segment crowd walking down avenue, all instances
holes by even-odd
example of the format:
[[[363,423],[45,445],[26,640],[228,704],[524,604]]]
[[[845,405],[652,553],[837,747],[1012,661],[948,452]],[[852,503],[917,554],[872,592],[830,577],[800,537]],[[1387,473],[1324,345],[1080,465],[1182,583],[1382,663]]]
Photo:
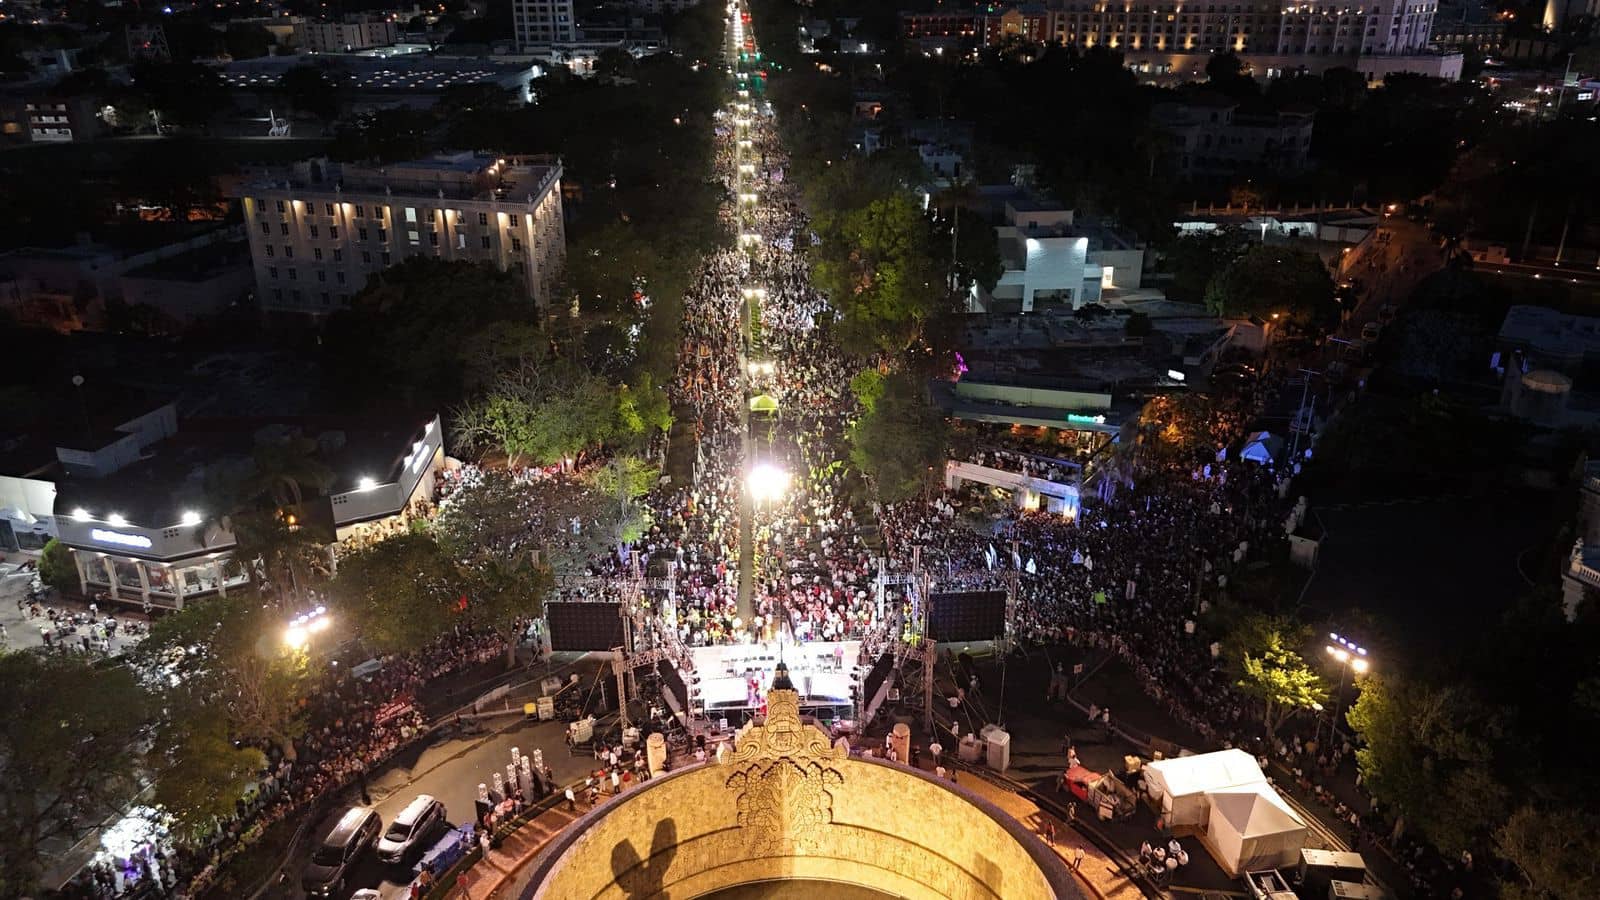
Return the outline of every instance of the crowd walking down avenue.
[[[670,402],[693,440],[692,473],[650,492],[651,525],[634,544],[605,550],[586,567],[605,599],[616,599],[631,570],[668,578],[672,590],[647,595],[647,612],[656,647],[865,639],[872,651],[917,632],[893,628],[917,583],[947,590],[1011,589],[1015,599],[1007,617],[1013,644],[1064,647],[1119,657],[1142,688],[1186,729],[1213,746],[1238,747],[1300,771],[1319,759],[1315,745],[1269,734],[1257,705],[1239,693],[1196,625],[1251,560],[1282,555],[1298,510],[1291,497],[1288,473],[1230,456],[1252,415],[1244,401],[1215,400],[1203,438],[1215,461],[1177,460],[1123,447],[1067,512],[1026,511],[982,525],[961,514],[963,497],[935,490],[898,504],[878,505],[849,460],[849,425],[860,412],[850,376],[883,361],[849,358],[834,337],[835,312],[811,278],[809,251],[815,242],[775,121],[745,61],[756,53],[743,5],[730,5],[727,50],[733,97],[715,116],[715,175],[727,191],[720,214],[734,242],[706,257],[686,295]],[[116,896],[131,882],[169,889],[175,876],[197,893],[213,883],[234,846],[326,794],[355,786],[366,794],[369,775],[428,728],[419,697],[428,685],[504,655],[503,637],[463,629],[419,653],[387,660],[375,677],[337,677],[308,705],[306,733],[270,755],[268,771],[210,846],[130,867],[92,867],[81,896]],[[985,723],[971,674],[951,667],[949,694],[925,736],[934,746]],[[1341,804],[1337,813],[1377,840],[1384,830],[1376,809],[1353,810]],[[446,479],[440,500],[483,474],[468,467]],[[1110,709],[1094,708],[1091,719],[1109,737],[1118,721]],[[1337,767],[1350,748],[1329,744],[1319,758]],[[548,531],[539,510],[528,510],[528,532]],[[883,575],[905,576],[898,593],[885,592]],[[1414,884],[1425,894],[1436,874],[1418,870]],[[527,471],[514,477],[557,480],[570,474]],[[1052,479],[1074,479],[1078,473],[1063,467],[1045,472]]]

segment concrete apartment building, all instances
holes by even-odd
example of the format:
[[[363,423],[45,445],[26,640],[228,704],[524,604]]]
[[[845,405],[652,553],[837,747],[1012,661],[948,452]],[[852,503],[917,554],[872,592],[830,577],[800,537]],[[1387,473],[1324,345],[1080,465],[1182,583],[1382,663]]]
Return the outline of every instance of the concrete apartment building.
[[[1383,0],[1357,7],[1329,0],[1284,4],[1263,1],[1182,3],[1171,0],[1136,0],[1115,4],[1097,0],[1061,0],[1047,5],[1027,4],[990,12],[986,6],[964,13],[902,13],[902,34],[929,49],[996,44],[1011,36],[1083,47],[1104,46],[1122,51],[1127,65],[1142,74],[1187,79],[1203,76],[1206,62],[1216,52],[1232,51],[1240,55],[1258,76],[1273,77],[1303,69],[1316,73],[1338,66],[1353,67],[1375,82],[1391,72],[1408,71],[1456,80],[1460,75],[1460,54],[1440,54],[1429,46],[1437,0]]]
[[[1314,109],[1288,109],[1262,114],[1240,113],[1237,101],[1219,96],[1199,96],[1186,103],[1158,103],[1152,111],[1152,121],[1170,136],[1178,175],[1185,179],[1232,175],[1244,171],[1253,171],[1292,174],[1306,169],[1311,144],[1315,113]]]
[[[400,24],[387,17],[375,15],[352,15],[340,21],[328,22],[299,21],[293,27],[294,42],[303,52],[340,53],[392,45],[401,39],[402,29]]]
[[[413,256],[492,263],[522,279],[529,298],[541,309],[547,306],[565,261],[565,239],[560,182],[562,166],[552,159],[500,158],[462,152],[385,166],[342,165],[321,160],[300,163],[289,175],[244,186],[242,200],[260,306],[269,311],[326,314],[345,307],[373,274]]]
[[[575,43],[578,39],[577,22],[573,0],[513,0],[512,7],[515,42],[518,50],[524,52],[549,48],[556,45]]]

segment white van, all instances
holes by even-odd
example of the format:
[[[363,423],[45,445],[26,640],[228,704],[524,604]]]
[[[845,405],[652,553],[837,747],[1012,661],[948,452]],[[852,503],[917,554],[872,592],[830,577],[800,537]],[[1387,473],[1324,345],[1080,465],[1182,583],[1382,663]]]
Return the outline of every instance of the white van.
[[[445,810],[442,804],[430,795],[423,794],[417,797],[398,814],[377,845],[377,855],[381,860],[391,863],[402,863],[426,847],[426,842],[435,836],[446,824]]]

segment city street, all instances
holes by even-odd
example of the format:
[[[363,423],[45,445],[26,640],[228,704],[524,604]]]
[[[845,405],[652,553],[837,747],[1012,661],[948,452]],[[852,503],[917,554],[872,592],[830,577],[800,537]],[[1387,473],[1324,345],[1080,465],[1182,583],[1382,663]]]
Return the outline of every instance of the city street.
[[[478,735],[438,737],[404,749],[368,779],[368,792],[385,826],[416,796],[424,793],[442,801],[454,826],[473,822],[478,783],[491,784],[494,771],[503,773],[513,747],[531,758],[538,749],[560,785],[580,780],[592,772],[594,760],[588,753],[570,754],[565,742],[566,723],[559,720],[539,722],[514,713],[483,720],[484,732]],[[285,880],[270,886],[263,898],[300,898],[299,877],[316,844],[348,807],[362,804],[358,787],[347,790],[313,824],[307,836],[280,871]],[[411,882],[413,874],[409,867],[389,866],[368,855],[357,870],[350,887],[378,887],[387,899]],[[589,673],[596,663],[586,657],[554,671],[560,677],[570,670]],[[537,692],[537,682],[548,676],[541,667],[533,681],[518,684],[515,693]]]
[[[25,599],[36,573],[32,570],[22,570],[10,563],[0,565],[0,630],[0,648],[19,650],[43,646],[45,642],[42,627],[50,623],[46,616],[32,617],[27,616]],[[136,637],[130,637],[120,625],[117,633],[109,638],[111,655],[117,655],[138,642]],[[78,604],[64,604],[56,602],[50,604],[60,612],[86,613],[88,609]],[[67,636],[68,643],[81,649],[83,636],[87,633],[86,627],[79,627],[76,633]],[[143,626],[145,617],[123,613],[116,618],[124,625],[131,622]],[[98,618],[103,622],[109,610],[98,610]]]

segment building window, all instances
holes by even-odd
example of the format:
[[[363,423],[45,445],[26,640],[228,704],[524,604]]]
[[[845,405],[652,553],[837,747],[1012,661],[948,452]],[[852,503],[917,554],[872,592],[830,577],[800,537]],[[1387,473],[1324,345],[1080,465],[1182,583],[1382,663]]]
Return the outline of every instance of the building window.
[[[318,247],[319,248],[313,248],[314,258],[315,260],[320,261],[322,260],[323,256],[322,248]]]
[[[437,232],[429,232],[429,244],[434,247],[439,247],[439,237]]]
[[[358,239],[364,242],[368,240],[368,230],[363,227],[358,229]]]
[[[456,248],[463,251],[466,247],[466,235],[458,231],[456,237],[457,237]]]
[[[488,223],[487,213],[480,212],[478,215],[478,224],[481,226],[486,226]]]
[[[322,292],[320,296],[321,304],[325,307],[330,305],[331,301],[331,295],[327,292]]]
[[[370,264],[372,260],[370,252],[363,250],[362,253],[362,259],[363,263]]]
[[[520,217],[516,214],[510,214],[508,217],[509,226],[513,228],[519,227]]]
[[[391,263],[391,253],[387,251],[383,251],[381,259],[384,266],[389,266]]]
[[[415,208],[408,208],[405,209],[405,221],[413,224],[417,222],[417,212]]]
[[[318,226],[313,224],[309,226],[309,233],[311,238],[315,239],[319,237],[319,231]]]
[[[286,237],[289,233],[289,229],[288,225],[285,221],[284,223],[280,223],[280,233]]]
[[[342,262],[342,249],[334,249],[333,252],[333,262]]]
[[[387,234],[385,228],[378,228],[378,242],[387,242]]]
[[[480,237],[482,249],[487,250],[491,248],[491,240],[488,234]]]
[[[288,271],[288,280],[297,281],[297,270],[291,267]]]
[[[326,282],[326,271],[321,269],[316,270],[317,280],[320,282]]]
[[[430,208],[426,212],[426,221],[431,224],[436,221],[436,211]]]
[[[336,272],[336,282],[343,285],[346,281],[346,275],[344,271]]]
[[[285,245],[284,250],[284,258],[288,259],[292,259],[294,255],[293,248],[292,246]]]
[[[278,279],[279,275],[277,267],[271,265],[268,269],[269,278],[273,280]]]
[[[271,245],[264,245],[265,255],[270,258],[274,257],[275,253],[274,247]]]
[[[277,210],[280,214],[286,212],[286,203],[282,200],[278,200],[276,203]]]
[[[366,213],[364,205],[357,205],[355,208],[355,213],[357,217],[365,217]]]
[[[270,224],[264,221],[260,223],[262,233],[266,235],[270,235]]]
[[[330,226],[329,230],[330,232],[330,239],[338,240],[338,230],[337,226]]]
[[[519,237],[513,237],[511,240],[513,252],[520,252],[522,249],[522,243]]]
[[[272,292],[273,294],[274,300],[281,302],[283,299],[283,293],[282,289],[274,288]]]

